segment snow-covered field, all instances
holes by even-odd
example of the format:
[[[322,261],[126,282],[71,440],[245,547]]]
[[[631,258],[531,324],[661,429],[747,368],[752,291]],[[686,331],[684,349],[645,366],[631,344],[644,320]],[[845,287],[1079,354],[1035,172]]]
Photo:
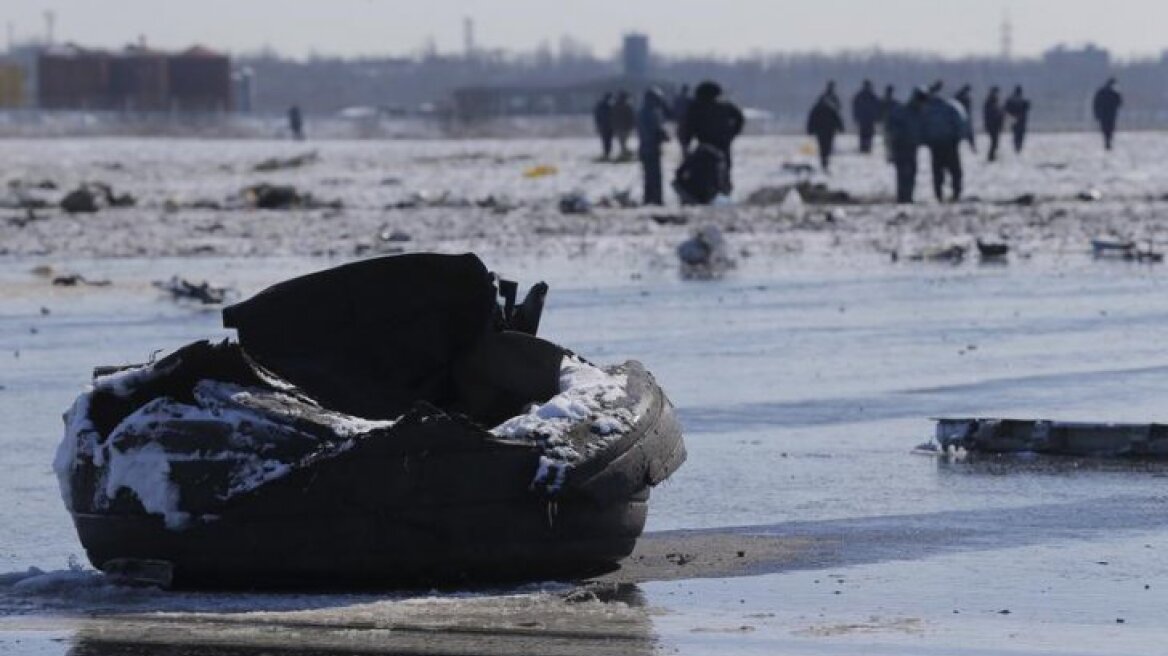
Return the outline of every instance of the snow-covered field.
[[[822,207],[748,203],[750,195],[761,188],[791,184],[797,177],[782,165],[813,162],[809,141],[796,137],[744,137],[736,147],[734,203],[713,208],[608,208],[597,206],[624,190],[640,198],[638,164],[595,162],[597,144],[587,139],[446,141],[291,142],[100,139],[0,141],[0,179],[11,183],[0,191],[0,254],[57,256],[258,255],[358,255],[407,249],[572,255],[584,250],[633,257],[671,257],[673,247],[699,224],[716,223],[730,235],[730,246],[758,256],[800,252],[843,258],[894,251],[904,254],[954,241],[969,245],[975,237],[1010,241],[1022,252],[1082,251],[1091,237],[1106,235],[1142,240],[1159,238],[1160,218],[1168,196],[1168,135],[1157,133],[1122,134],[1116,152],[1105,153],[1094,134],[1035,134],[1021,157],[1008,152],[993,166],[965,150],[967,202],[941,206],[932,199],[927,153],[921,151],[917,206],[907,209],[892,204],[893,172],[880,155],[859,156],[849,135],[843,136],[831,177],[814,176],[813,180],[847,192],[860,202],[831,212]],[[11,209],[21,194],[53,203],[82,182],[103,182],[138,199],[137,207],[103,209],[95,214],[66,215],[55,208],[35,211],[32,222],[24,210]],[[241,207],[240,190],[261,182],[293,185],[320,201],[340,201],[342,209],[251,210]],[[314,151],[319,159],[295,169],[256,173],[254,166],[269,158],[292,156]],[[591,213],[566,215],[558,208],[562,196],[580,193],[595,205]],[[683,213],[687,225],[661,225],[651,217]],[[17,189],[47,180],[56,184],[57,190]],[[1010,203],[1026,193],[1036,196],[1033,205]],[[677,149],[669,150],[666,170],[677,165]],[[1077,199],[1083,192],[1099,197],[1095,202]]]

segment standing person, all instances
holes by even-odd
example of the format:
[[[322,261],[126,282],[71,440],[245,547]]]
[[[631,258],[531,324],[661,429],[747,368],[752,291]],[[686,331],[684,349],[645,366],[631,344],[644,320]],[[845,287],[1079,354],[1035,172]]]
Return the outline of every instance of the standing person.
[[[984,128],[990,140],[990,145],[988,155],[988,162],[996,161],[1000,135],[1005,123],[1005,114],[999,96],[999,88],[995,86],[990,89],[983,106],[983,120]]]
[[[672,118],[679,129],[684,122],[686,114],[692,101],[688,85],[683,85],[677,95],[674,99],[672,109]],[[690,143],[688,139],[684,141],[679,138],[679,143],[683,159],[688,152]]]
[[[872,148],[872,142],[875,131],[875,124],[881,120],[882,106],[881,101],[875,93],[869,80],[864,80],[861,90],[852,99],[852,110],[853,118],[856,124],[859,137],[859,149],[861,153],[870,153]]]
[[[664,126],[668,109],[663,94],[656,88],[646,89],[637,117],[638,153],[643,171],[643,204],[661,206],[663,201],[661,163],[662,145],[669,138]]]
[[[622,160],[630,159],[632,155],[628,147],[628,140],[635,128],[636,118],[635,111],[630,101],[628,93],[622,90],[617,95],[613,103],[611,113],[613,131],[620,150],[618,157]]]
[[[892,85],[886,85],[882,99],[881,97],[880,115],[879,122],[886,123],[889,114],[892,108],[899,104],[895,97],[895,87]]]
[[[1028,118],[1031,107],[1031,102],[1024,97],[1022,88],[1019,84],[1014,90],[1004,105],[1004,113],[1012,119],[1013,144],[1016,153],[1021,153],[1028,127]]]
[[[716,82],[704,81],[696,87],[694,98],[678,131],[679,139],[688,143],[693,139],[700,145],[708,145],[719,152],[725,161],[726,177],[724,192],[728,193],[732,186],[729,179],[732,164],[731,145],[733,141],[741,132],[745,123],[745,118],[741,110],[735,104],[721,99],[722,89]]]
[[[837,103],[834,103],[828,94],[831,90],[829,86],[829,90],[819,97],[809,113],[807,121],[807,134],[816,136],[821,167],[824,172],[829,171],[835,135],[840,132],[844,131],[844,126]]]
[[[934,93],[927,98],[923,113],[924,140],[930,152],[932,169],[933,188],[938,202],[944,202],[943,192],[946,176],[950,179],[952,190],[952,200],[956,201],[961,197],[963,177],[960,155],[960,143],[967,138],[971,131],[968,118],[959,102]]]
[[[608,160],[611,154],[613,136],[612,107],[613,93],[605,93],[601,99],[595,105],[593,111],[594,124],[601,141],[603,160]]]
[[[964,110],[970,126],[968,134],[968,141],[973,152],[976,153],[977,151],[973,128],[973,115],[972,108],[973,104],[971,86],[965,83],[954,96],[955,100],[960,103]]]
[[[1113,138],[1116,127],[1119,110],[1122,105],[1122,95],[1115,89],[1116,79],[1111,77],[1094,95],[1093,104],[1093,113],[1095,118],[1099,123],[1104,139],[1105,149],[1111,151]]]
[[[889,107],[885,123],[885,131],[888,147],[888,155],[896,170],[897,203],[912,204],[917,170],[917,153],[923,138],[923,115],[927,94],[925,90],[919,88],[914,90],[907,104],[894,103]]]
[[[298,105],[294,105],[288,109],[288,125],[293,139],[299,141],[304,139],[303,126],[303,119],[301,110]]]

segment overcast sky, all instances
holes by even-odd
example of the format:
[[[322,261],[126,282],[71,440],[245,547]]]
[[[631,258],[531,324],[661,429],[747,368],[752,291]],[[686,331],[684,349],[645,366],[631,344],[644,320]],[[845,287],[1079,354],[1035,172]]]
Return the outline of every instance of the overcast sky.
[[[554,46],[567,33],[589,44],[599,56],[614,52],[623,33],[634,30],[649,33],[654,51],[675,54],[743,55],[755,51],[828,51],[879,46],[885,49],[929,51],[950,55],[998,53],[1002,20],[1008,12],[1014,26],[1014,54],[1033,55],[1056,43],[1082,44],[1091,40],[1122,57],[1156,55],[1168,47],[1168,0],[587,0],[167,0],[1,0],[0,21],[12,27],[18,39],[45,34],[44,11],[55,10],[57,38],[95,46],[116,47],[145,36],[149,45],[173,49],[197,43],[236,53],[268,46],[286,54],[404,54],[418,51],[430,36],[441,51],[462,51],[462,18],[473,17],[479,47],[530,50],[546,39]]]

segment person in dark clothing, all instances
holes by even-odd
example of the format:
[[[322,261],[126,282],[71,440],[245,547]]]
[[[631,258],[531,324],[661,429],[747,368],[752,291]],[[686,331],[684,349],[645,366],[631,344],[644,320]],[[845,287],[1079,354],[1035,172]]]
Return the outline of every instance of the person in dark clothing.
[[[990,140],[988,156],[988,162],[996,161],[999,143],[1000,135],[1005,123],[1005,114],[1000,100],[998,87],[994,86],[990,90],[983,105],[983,126]]]
[[[686,114],[692,101],[688,85],[683,85],[677,95],[674,99],[672,107],[672,118],[678,127],[684,122]],[[688,153],[690,144],[688,140],[682,141],[679,134],[679,143],[683,158]]]
[[[871,153],[872,143],[876,123],[880,121],[882,110],[881,100],[875,93],[869,80],[865,80],[860,91],[852,99],[852,110],[853,118],[856,124],[859,137],[859,149],[861,153]]]
[[[628,140],[635,128],[636,120],[635,110],[632,105],[627,92],[619,91],[613,103],[611,114],[613,132],[620,150],[619,159],[624,160],[630,159],[632,155],[628,147]]]
[[[669,138],[664,126],[668,109],[663,95],[658,89],[652,88],[645,91],[642,103],[637,113],[638,155],[642,165],[644,186],[643,204],[648,205],[663,205],[661,161],[662,145]]]
[[[711,81],[704,81],[696,87],[694,97],[678,130],[678,139],[686,142],[695,141],[700,145],[707,145],[721,153],[726,177],[723,185],[724,193],[729,193],[732,187],[730,180],[730,171],[732,166],[731,143],[741,132],[745,124],[745,118],[742,112],[735,104],[721,99],[722,90],[719,85]]]
[[[1013,144],[1016,153],[1021,153],[1028,127],[1028,118],[1031,107],[1030,101],[1025,98],[1021,86],[1016,86],[1011,95],[1007,100],[1003,108],[1005,114],[1012,119]]]
[[[930,151],[934,192],[939,203],[944,201],[944,184],[947,176],[950,180],[952,187],[952,200],[956,202],[961,197],[963,176],[960,155],[960,144],[971,133],[968,118],[959,102],[932,93],[926,100],[923,112],[923,133],[924,141]]]
[[[897,203],[912,203],[917,171],[917,153],[923,138],[924,109],[927,98],[927,91],[917,88],[907,104],[894,103],[889,108],[885,123],[885,131],[888,147],[888,155],[896,170]]]
[[[602,152],[602,159],[608,160],[611,154],[613,136],[612,113],[613,94],[606,93],[595,105],[593,111],[594,126],[601,140]]]
[[[841,103],[835,89],[835,83],[833,80],[829,80],[824,91],[820,96],[819,100],[830,104],[840,116],[842,122],[842,116],[843,112]]]
[[[964,110],[970,125],[970,129],[968,135],[968,141],[973,152],[977,152],[976,142],[973,129],[973,114],[972,109],[973,103],[971,86],[967,84],[962,86],[954,96],[955,100],[960,103]]]
[[[816,136],[821,167],[824,172],[829,171],[835,135],[840,132],[844,131],[844,126],[837,103],[833,103],[826,91],[816,102],[809,113],[807,121],[807,134]]]
[[[288,109],[288,122],[290,131],[293,138],[298,141],[304,139],[303,126],[303,119],[301,109],[296,104]]]
[[[893,107],[899,104],[895,97],[895,87],[892,85],[886,85],[883,96],[881,99],[879,122],[883,124],[886,123],[889,113]]]
[[[1104,139],[1105,150],[1111,151],[1113,139],[1116,127],[1119,110],[1122,105],[1122,96],[1115,88],[1116,82],[1115,78],[1111,78],[1095,93],[1093,101],[1093,113],[1095,118],[1099,123]]]

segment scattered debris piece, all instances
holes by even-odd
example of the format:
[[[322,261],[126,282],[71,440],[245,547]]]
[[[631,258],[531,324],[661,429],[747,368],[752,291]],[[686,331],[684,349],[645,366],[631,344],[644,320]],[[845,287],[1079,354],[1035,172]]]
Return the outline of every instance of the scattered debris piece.
[[[108,279],[91,280],[80,274],[71,273],[69,274],[64,274],[53,277],[51,283],[55,286],[65,286],[69,287],[81,285],[94,286],[102,287],[112,285]]]
[[[780,167],[783,172],[799,176],[809,177],[815,173],[815,166],[806,162],[794,162],[784,161]]]
[[[266,183],[261,183],[244,188],[242,196],[247,205],[259,209],[281,210],[298,209],[331,209],[338,210],[343,208],[342,200],[325,201],[314,198],[311,193],[300,193],[295,186],[287,185],[274,185]]]
[[[676,225],[680,226],[688,224],[689,220],[688,216],[681,214],[653,214],[650,218],[659,225]]]
[[[45,219],[47,217],[36,214],[34,209],[28,206],[25,210],[25,216],[20,216],[10,217],[6,220],[8,224],[19,228],[23,228],[31,223]]]
[[[1037,198],[1035,194],[1031,193],[1025,193],[1003,203],[1007,205],[1014,205],[1027,207],[1035,205]]]
[[[689,239],[678,246],[677,253],[682,265],[682,278],[702,280],[718,278],[728,270],[734,267],[735,263],[728,253],[721,230],[715,226],[709,225],[701,228]]]
[[[592,202],[581,192],[572,192],[561,197],[559,201],[559,209],[562,214],[586,214],[592,211]]]
[[[412,240],[411,235],[399,229],[388,230],[385,226],[379,232],[379,237],[382,241],[391,242],[407,242]]]
[[[954,263],[962,261],[965,255],[966,248],[960,245],[955,244],[947,246],[938,246],[926,248],[910,255],[909,259],[913,261],[952,262]]]
[[[1096,202],[1102,200],[1103,196],[1102,192],[1097,189],[1091,188],[1078,193],[1076,197],[1079,200],[1087,202]]]
[[[556,166],[545,164],[540,164],[528,168],[523,171],[523,177],[530,179],[535,179],[555,175],[559,172]]]
[[[205,305],[220,305],[237,296],[237,292],[229,287],[214,286],[207,281],[195,283],[175,275],[168,281],[154,281],[153,285],[160,290],[170,293],[175,300],[187,300],[196,301]]]
[[[271,172],[280,170],[293,169],[317,162],[319,158],[318,152],[314,150],[310,152],[285,158],[273,157],[262,161],[254,166],[252,170],[256,172]]]
[[[97,203],[97,196],[88,186],[83,186],[68,193],[60,202],[61,209],[70,214],[85,213],[96,213],[99,209]]]
[[[988,242],[978,238],[976,244],[981,259],[986,260],[1000,260],[1005,258],[1009,252],[1009,245],[1004,242]]]

